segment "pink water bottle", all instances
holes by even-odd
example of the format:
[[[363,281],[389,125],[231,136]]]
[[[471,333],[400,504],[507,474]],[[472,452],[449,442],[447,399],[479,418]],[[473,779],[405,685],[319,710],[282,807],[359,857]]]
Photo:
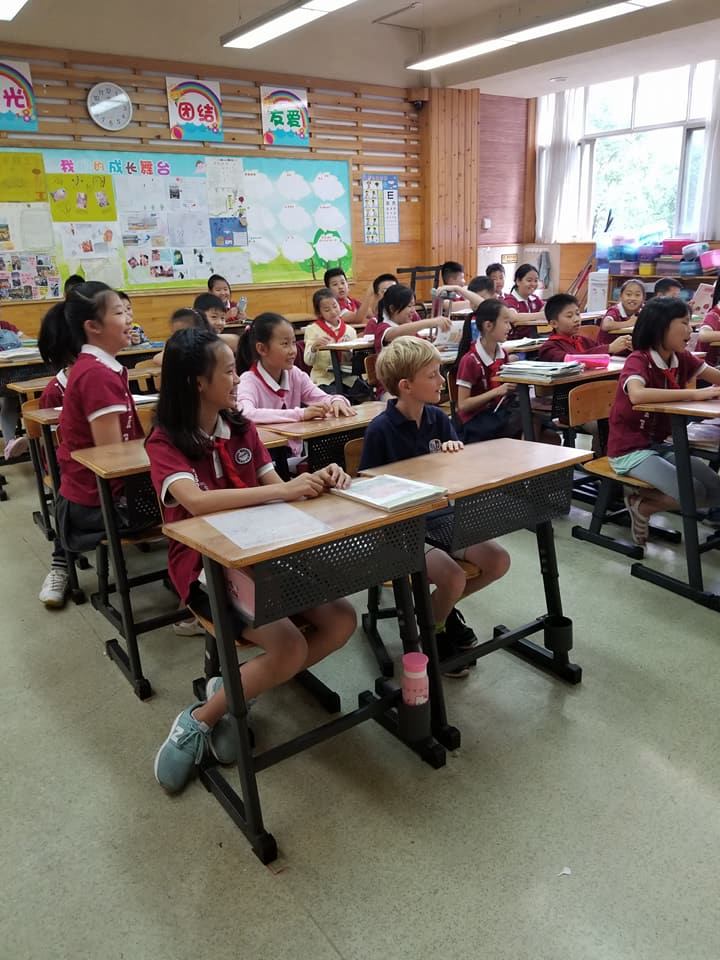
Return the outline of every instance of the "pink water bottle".
[[[403,654],[402,661],[403,671],[401,683],[402,697],[404,703],[411,707],[421,706],[429,701],[429,683],[427,673],[428,658],[424,653],[416,652]]]

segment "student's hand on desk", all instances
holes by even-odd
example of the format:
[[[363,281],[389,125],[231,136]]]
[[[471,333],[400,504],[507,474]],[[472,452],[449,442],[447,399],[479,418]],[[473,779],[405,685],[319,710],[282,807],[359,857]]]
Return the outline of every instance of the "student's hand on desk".
[[[444,441],[441,447],[441,451],[451,453],[458,452],[464,449],[464,445],[461,441],[457,440]]]
[[[695,399],[700,401],[720,399],[720,386],[708,386],[710,387],[696,389],[694,392],[695,394]]]
[[[357,412],[351,405],[346,402],[337,399],[332,402],[331,408],[332,412],[330,415],[340,417],[357,417]]]
[[[500,397],[504,397],[509,393],[513,393],[516,389],[516,383],[502,383],[496,388],[496,396]]]
[[[327,407],[321,403],[312,403],[305,408],[304,407],[303,416],[303,420],[324,419],[327,414]]]
[[[632,350],[632,337],[629,333],[618,337],[609,344],[608,348],[608,352],[613,355],[620,353],[626,350]]]
[[[317,351],[324,348],[331,342],[331,338],[327,335],[323,334],[315,339],[312,344],[313,349]]]
[[[317,498],[325,489],[325,484],[317,473],[304,473],[297,476],[283,485],[282,493],[284,501],[292,501],[304,498]]]
[[[315,473],[316,477],[320,478],[327,489],[334,488],[345,489],[351,485],[351,478],[338,464],[332,463]]]

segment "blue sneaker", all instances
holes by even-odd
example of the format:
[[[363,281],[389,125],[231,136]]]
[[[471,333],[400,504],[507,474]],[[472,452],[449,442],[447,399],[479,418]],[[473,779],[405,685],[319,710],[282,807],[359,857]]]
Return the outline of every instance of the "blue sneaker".
[[[237,762],[238,753],[236,735],[233,722],[229,713],[226,713],[215,725],[211,730],[209,736],[209,744],[210,752],[220,764],[229,765]],[[206,685],[206,699],[209,700],[223,688],[223,679],[219,675],[208,679]],[[254,701],[248,701],[247,706],[249,712]]]
[[[196,720],[191,716],[193,710],[202,705],[199,701],[184,710],[177,716],[165,741],[157,753],[154,764],[155,778],[168,793],[177,793],[186,785],[196,767],[204,759],[209,743],[209,728]]]

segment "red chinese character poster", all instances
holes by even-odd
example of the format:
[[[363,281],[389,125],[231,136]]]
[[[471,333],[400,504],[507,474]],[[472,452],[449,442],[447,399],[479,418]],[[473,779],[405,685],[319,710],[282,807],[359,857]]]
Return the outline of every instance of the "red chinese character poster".
[[[167,77],[166,81],[171,139],[186,141],[223,141],[222,114],[222,104],[219,83],[212,81],[201,81],[190,78]]]
[[[36,131],[38,126],[33,87],[29,64],[25,62],[6,60],[0,60],[0,130],[19,132]]]

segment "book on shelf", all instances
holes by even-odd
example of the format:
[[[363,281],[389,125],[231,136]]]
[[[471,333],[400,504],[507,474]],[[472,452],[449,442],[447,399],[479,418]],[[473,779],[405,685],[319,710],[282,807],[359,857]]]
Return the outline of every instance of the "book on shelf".
[[[347,489],[332,488],[331,493],[375,508],[387,512],[393,512],[442,498],[447,493],[446,489],[435,485],[411,480],[391,475],[354,479]]]

